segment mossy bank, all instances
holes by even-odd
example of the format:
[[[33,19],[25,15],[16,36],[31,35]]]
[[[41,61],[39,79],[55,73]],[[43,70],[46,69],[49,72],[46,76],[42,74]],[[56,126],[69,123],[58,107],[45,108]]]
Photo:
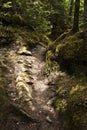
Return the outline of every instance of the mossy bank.
[[[83,38],[83,33],[81,32],[79,32],[75,34],[66,33],[62,34],[59,38],[52,43],[49,43],[47,54],[47,66],[48,70],[50,70],[51,74],[55,69],[59,74],[58,79],[56,83],[57,93],[57,98],[55,102],[55,106],[58,112],[58,115],[60,123],[60,130],[86,130],[87,128],[87,52],[85,46],[85,44]]]

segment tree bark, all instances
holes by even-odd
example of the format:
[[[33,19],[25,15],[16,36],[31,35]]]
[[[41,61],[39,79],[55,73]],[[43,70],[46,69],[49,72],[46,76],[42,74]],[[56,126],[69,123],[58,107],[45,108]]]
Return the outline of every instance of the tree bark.
[[[74,4],[74,0],[71,0],[70,2],[69,15],[68,21],[71,22],[73,9]]]
[[[80,0],[76,0],[75,3],[74,18],[72,30],[73,33],[74,31],[74,33],[78,31],[79,31],[79,12],[80,4]]]
[[[87,46],[87,0],[84,0],[84,37],[86,48]]]

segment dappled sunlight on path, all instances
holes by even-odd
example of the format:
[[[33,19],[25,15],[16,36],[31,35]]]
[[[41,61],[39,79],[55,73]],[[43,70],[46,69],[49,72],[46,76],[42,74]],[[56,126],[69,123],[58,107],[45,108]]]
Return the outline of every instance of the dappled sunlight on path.
[[[54,109],[53,105],[52,105],[55,99],[55,95],[56,91],[55,84],[53,85],[50,83],[51,85],[49,85],[49,82],[51,82],[51,81],[53,77],[50,78],[50,76],[47,72],[45,65],[45,56],[46,50],[43,46],[39,45],[37,45],[32,51],[28,50],[26,46],[22,47],[13,47],[9,48],[7,54],[8,52],[7,57],[10,62],[10,70],[8,67],[8,73],[6,74],[9,82],[7,87],[7,91],[11,104],[21,111],[24,114],[31,119],[41,123],[39,130],[43,130],[43,125],[42,125],[45,121],[45,126],[47,130],[56,130],[56,129],[58,125],[56,110]]]

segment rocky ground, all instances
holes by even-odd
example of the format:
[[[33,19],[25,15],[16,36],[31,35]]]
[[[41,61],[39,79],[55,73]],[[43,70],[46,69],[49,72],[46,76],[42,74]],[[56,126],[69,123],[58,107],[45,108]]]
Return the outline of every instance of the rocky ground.
[[[57,75],[50,75],[47,71],[45,65],[45,56],[46,50],[43,46],[39,45],[38,45],[34,48],[32,50],[28,49],[29,48],[25,46],[21,46],[13,44],[14,45],[10,45],[7,47],[2,47],[1,45],[1,52],[0,50],[1,59],[0,57],[1,66],[3,70],[3,77],[5,77],[6,81],[7,81],[5,85],[6,87],[6,92],[10,101],[10,108],[9,106],[10,111],[8,115],[5,120],[1,119],[0,122],[0,129],[3,130],[59,130],[59,125],[56,111],[53,105],[56,95],[56,91],[55,84]]]

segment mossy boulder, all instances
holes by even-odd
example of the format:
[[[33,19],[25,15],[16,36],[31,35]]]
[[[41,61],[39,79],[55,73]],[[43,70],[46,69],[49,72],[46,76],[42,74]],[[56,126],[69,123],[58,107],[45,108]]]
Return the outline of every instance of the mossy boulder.
[[[21,55],[32,56],[32,53],[31,52],[27,50],[25,46],[23,46],[23,47],[19,49],[18,54]]]
[[[56,40],[51,46],[52,46],[53,46],[53,50],[52,47],[51,48],[51,50],[55,58],[55,59],[63,70],[65,70],[65,69],[72,73],[76,71],[80,71],[79,70],[80,67],[82,71],[83,69],[87,71],[86,67],[87,63],[87,51],[85,47],[85,44],[83,38],[83,32],[77,32],[79,33],[71,34],[67,33],[66,35],[64,32],[64,38],[62,37],[63,39],[58,40],[60,41]],[[54,47],[55,45],[55,49]]]

